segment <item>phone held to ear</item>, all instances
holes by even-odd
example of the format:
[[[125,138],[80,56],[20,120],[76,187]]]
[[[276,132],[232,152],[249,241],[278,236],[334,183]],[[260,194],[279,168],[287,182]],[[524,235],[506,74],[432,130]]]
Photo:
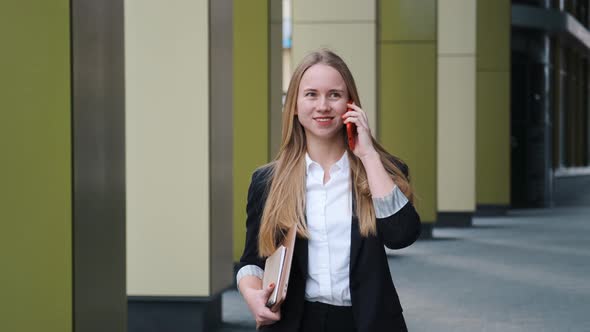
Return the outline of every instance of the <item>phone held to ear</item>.
[[[357,134],[356,124],[352,123],[347,123],[346,126],[348,142],[349,147],[351,151],[354,151],[355,146],[355,142]],[[347,103],[351,104],[354,102],[350,99]],[[347,111],[351,111],[351,108],[348,108]]]

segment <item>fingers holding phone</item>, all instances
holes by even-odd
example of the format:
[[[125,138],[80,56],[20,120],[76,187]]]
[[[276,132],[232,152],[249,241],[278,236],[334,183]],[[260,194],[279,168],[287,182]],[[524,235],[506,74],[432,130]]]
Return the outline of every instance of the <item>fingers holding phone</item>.
[[[357,137],[357,131],[356,126],[353,122],[348,122],[347,124],[346,122],[347,136],[348,144],[351,151],[354,151]],[[351,100],[350,99],[347,104],[352,104],[355,103]],[[347,107],[347,112],[352,111],[351,107]]]
[[[368,125],[368,118],[365,112],[351,101],[347,102],[347,112],[341,116],[344,120],[344,123],[347,129],[347,137],[350,150],[354,152],[357,156],[361,157],[374,149],[372,143],[370,129]]]

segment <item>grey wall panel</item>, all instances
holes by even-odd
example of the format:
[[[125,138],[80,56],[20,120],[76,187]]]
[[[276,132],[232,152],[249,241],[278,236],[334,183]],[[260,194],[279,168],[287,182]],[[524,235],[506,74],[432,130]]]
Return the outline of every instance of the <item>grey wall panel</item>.
[[[72,45],[73,141],[73,195],[74,209],[73,213],[74,281],[74,332],[105,331],[113,332],[126,330],[125,229],[125,150],[124,95],[124,32],[123,28],[124,12],[123,0],[94,1],[90,0],[71,0],[72,25],[71,30]]]
[[[209,0],[210,12],[210,114],[210,221],[210,294],[213,295],[230,286],[233,281],[233,185],[233,104],[232,100],[233,54],[232,48],[233,42],[233,21],[232,0]]]

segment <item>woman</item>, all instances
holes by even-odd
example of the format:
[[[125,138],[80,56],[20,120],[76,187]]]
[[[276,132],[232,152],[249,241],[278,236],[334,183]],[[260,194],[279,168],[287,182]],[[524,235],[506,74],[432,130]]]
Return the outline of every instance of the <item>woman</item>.
[[[265,331],[353,331],[364,332],[387,331],[407,331],[398,297],[392,281],[384,248],[398,249],[411,245],[420,235],[420,219],[412,204],[413,197],[407,167],[402,161],[386,152],[371,136],[367,116],[362,109],[352,75],[342,59],[329,50],[320,50],[305,57],[296,69],[290,81],[283,114],[281,148],[275,160],[254,172],[248,194],[246,242],[237,277],[238,287],[257,323]],[[261,289],[265,258],[272,254],[286,232],[295,222],[299,225],[287,296],[279,312],[274,313],[264,306],[273,288]],[[346,123],[353,123],[358,128],[353,151],[347,143]]]

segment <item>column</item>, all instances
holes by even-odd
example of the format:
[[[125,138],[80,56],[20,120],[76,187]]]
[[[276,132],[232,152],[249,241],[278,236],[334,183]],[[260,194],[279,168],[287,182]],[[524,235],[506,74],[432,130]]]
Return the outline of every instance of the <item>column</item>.
[[[233,89],[234,106],[233,171],[233,228],[234,240],[233,259],[237,262],[244,250],[247,194],[252,174],[256,168],[272,160],[278,151],[281,137],[282,101],[282,0],[254,0],[250,1],[234,0],[233,23],[234,72]]]
[[[412,183],[417,197],[415,204],[423,222],[422,237],[432,237],[432,227],[436,219],[437,199],[437,166],[436,78],[436,0],[417,1],[413,0],[380,0],[378,4],[379,8],[379,69],[378,88],[379,104],[378,121],[380,142],[392,153],[401,158],[409,165]]]
[[[127,0],[125,4],[127,143],[127,291],[129,302],[128,331],[212,331],[221,321],[221,292],[233,283],[232,243],[232,143],[233,139],[232,102],[232,0],[210,0],[165,2],[154,0]]]
[[[473,214],[475,210],[475,152],[476,139],[475,134],[476,66],[476,2],[472,0],[439,0],[437,8],[438,62],[437,73],[437,111],[438,115],[437,128],[437,176],[438,218],[436,226],[471,226]]]
[[[476,202],[478,214],[504,214],[510,205],[510,181],[511,177],[510,144],[510,0],[478,0],[477,5],[477,33],[476,52],[477,56],[476,106]]]

